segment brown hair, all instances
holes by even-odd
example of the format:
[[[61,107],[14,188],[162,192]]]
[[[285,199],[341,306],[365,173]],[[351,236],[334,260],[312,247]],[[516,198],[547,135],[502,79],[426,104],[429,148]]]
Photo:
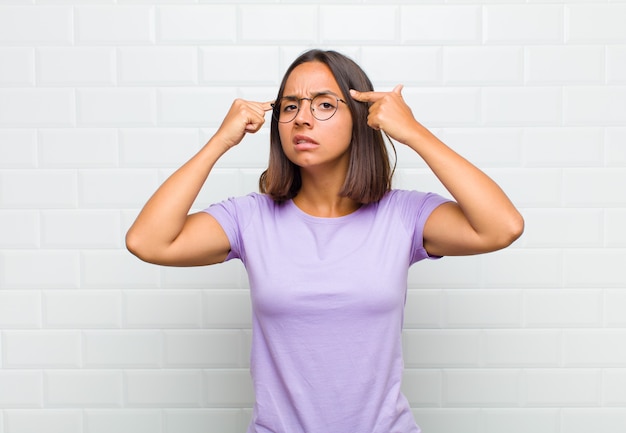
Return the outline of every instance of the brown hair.
[[[286,81],[293,70],[299,65],[309,62],[319,62],[328,66],[344,95],[353,120],[352,137],[350,147],[350,160],[347,175],[339,194],[363,204],[379,201],[390,189],[393,172],[390,166],[389,157],[381,131],[369,127],[367,123],[369,104],[356,101],[349,96],[349,90],[372,91],[373,85],[365,73],[353,60],[335,51],[325,51],[314,49],[301,54],[288,68],[281,83],[276,100],[282,98]],[[276,116],[272,116],[270,134],[270,152],[268,168],[263,172],[259,180],[260,192],[269,194],[276,202],[282,202],[295,197],[301,187],[300,168],[289,160],[283,152],[280,140]]]

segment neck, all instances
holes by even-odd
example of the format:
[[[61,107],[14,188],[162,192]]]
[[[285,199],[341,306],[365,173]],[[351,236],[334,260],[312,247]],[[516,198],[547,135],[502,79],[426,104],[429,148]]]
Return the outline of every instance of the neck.
[[[313,216],[324,217],[338,217],[347,215],[357,210],[361,205],[357,202],[347,197],[340,196],[339,192],[344,183],[345,176],[333,179],[333,176],[312,176],[302,171],[302,186],[296,197],[292,200],[302,211]]]

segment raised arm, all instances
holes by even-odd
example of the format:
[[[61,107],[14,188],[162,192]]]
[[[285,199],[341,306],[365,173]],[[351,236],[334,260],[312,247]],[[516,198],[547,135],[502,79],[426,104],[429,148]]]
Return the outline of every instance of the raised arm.
[[[402,86],[398,86],[391,92],[363,92],[351,91],[352,98],[358,101],[370,103],[368,123],[373,128],[383,130],[395,140],[408,146],[418,153],[457,202],[443,204],[433,211],[424,228],[424,246],[430,255],[468,255],[494,251],[508,246],[522,234],[524,226],[523,218],[499,186],[484,173],[438,139],[416,120],[401,94]]]
[[[157,190],[147,202],[126,235],[126,245],[129,251],[144,261],[161,265],[182,266],[191,266],[204,265],[222,262],[230,250],[230,243],[221,227],[213,217],[204,212],[188,215],[191,207],[217,160],[232,147],[240,143],[246,133],[256,133],[265,122],[265,112],[271,110],[270,103],[251,102],[238,99],[234,101],[222,124],[216,133],[201,150],[167,179]]]

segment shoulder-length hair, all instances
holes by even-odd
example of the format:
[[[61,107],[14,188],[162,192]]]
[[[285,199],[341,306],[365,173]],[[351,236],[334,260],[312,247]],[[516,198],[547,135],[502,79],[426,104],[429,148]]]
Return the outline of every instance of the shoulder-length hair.
[[[301,54],[288,68],[281,83],[276,100],[280,100],[283,96],[286,81],[296,67],[306,62],[320,62],[329,67],[344,96],[353,121],[349,166],[343,186],[339,194],[363,204],[379,201],[390,189],[393,172],[384,140],[381,131],[369,127],[367,123],[369,104],[356,101],[350,97],[349,90],[372,91],[373,85],[363,70],[352,60],[344,55],[334,51],[326,51],[314,49]],[[301,187],[300,168],[289,160],[283,152],[279,134],[277,116],[273,115],[271,120],[270,141],[270,152],[268,168],[263,172],[259,180],[260,191],[267,194],[277,202],[282,202],[295,197]]]

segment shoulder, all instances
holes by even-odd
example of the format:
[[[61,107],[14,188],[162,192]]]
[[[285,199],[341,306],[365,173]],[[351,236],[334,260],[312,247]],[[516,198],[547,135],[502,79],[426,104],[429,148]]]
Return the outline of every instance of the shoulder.
[[[423,206],[427,206],[430,204],[440,204],[450,200],[433,192],[426,192],[415,190],[393,189],[386,193],[380,201],[378,205],[391,207],[406,206],[415,207],[419,208]]]
[[[267,208],[272,207],[275,205],[273,200],[267,195],[254,192],[243,196],[231,197],[222,201],[213,204],[204,210],[211,213],[216,209],[220,209],[220,208],[232,211],[246,212],[261,208]]]
[[[413,190],[392,189],[384,196],[379,203],[380,210],[388,214],[397,215],[407,226],[412,227],[417,223],[418,226],[423,226],[433,210],[442,204],[451,200],[436,193]]]
[[[244,196],[232,197],[213,204],[203,210],[214,217],[223,225],[229,221],[241,227],[245,226],[259,213],[271,212],[277,205],[272,198],[265,194],[255,193],[250,193]]]

